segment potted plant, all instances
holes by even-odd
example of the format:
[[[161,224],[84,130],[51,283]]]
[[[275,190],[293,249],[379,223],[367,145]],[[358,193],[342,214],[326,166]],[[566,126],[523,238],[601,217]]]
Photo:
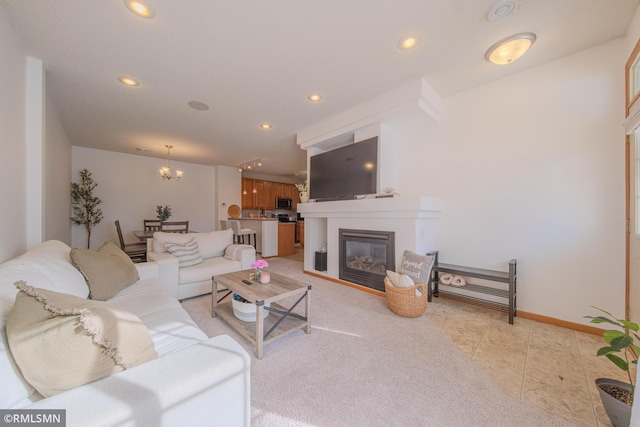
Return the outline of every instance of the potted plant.
[[[304,203],[308,202],[309,198],[308,191],[308,183],[306,180],[302,183],[295,184],[296,187],[300,193],[299,194],[300,200],[303,204]]]
[[[79,172],[80,176],[80,183],[71,183],[71,199],[73,212],[73,216],[69,219],[75,224],[84,226],[87,233],[87,249],[90,249],[91,232],[93,227],[103,220],[103,213],[98,206],[103,202],[100,198],[93,195],[93,191],[97,186],[93,179],[90,170],[84,169]]]
[[[170,206],[166,205],[167,206],[158,205],[156,209],[157,218],[161,221],[166,221],[171,215],[171,210]]]
[[[596,379],[596,384],[606,412],[615,427],[629,426],[634,393],[634,387],[633,376],[630,368],[633,363],[637,365],[640,348],[634,343],[634,338],[640,340],[638,324],[622,319],[616,319],[611,313],[593,306],[607,316],[585,316],[594,324],[609,323],[617,328],[603,331],[603,338],[607,344],[596,352],[598,356],[605,356],[621,369],[626,372],[629,382],[627,383],[613,379],[601,378]]]

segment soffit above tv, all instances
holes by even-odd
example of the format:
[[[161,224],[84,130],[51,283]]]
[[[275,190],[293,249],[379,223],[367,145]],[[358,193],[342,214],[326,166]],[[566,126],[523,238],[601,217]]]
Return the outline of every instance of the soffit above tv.
[[[323,149],[325,142],[341,138],[373,125],[381,125],[399,118],[412,116],[417,113],[423,123],[425,118],[436,123],[442,119],[444,112],[444,105],[441,97],[423,77],[388,92],[327,119],[315,125],[299,131],[296,136],[297,144],[304,150],[315,148]]]
[[[326,152],[351,144],[355,142],[355,133],[348,133],[341,135],[323,141],[320,143],[313,146],[316,148],[318,153]]]

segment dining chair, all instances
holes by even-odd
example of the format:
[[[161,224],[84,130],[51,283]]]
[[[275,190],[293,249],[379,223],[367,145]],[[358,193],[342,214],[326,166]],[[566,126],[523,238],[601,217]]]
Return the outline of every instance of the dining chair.
[[[229,228],[229,225],[227,220],[220,220],[220,230],[225,230]]]
[[[161,221],[160,231],[166,232],[183,233],[189,233],[189,221]]]
[[[161,221],[156,219],[150,220],[145,219],[144,222],[144,228],[145,232],[151,232],[160,231],[161,227]]]
[[[127,254],[131,258],[133,262],[146,262],[147,247],[146,243],[126,243],[125,244],[120,225],[119,220],[116,220],[115,223],[116,229],[118,236],[121,250]]]
[[[251,245],[251,236],[253,236],[253,245],[255,249],[257,242],[257,234],[256,230],[251,229],[247,228],[241,228],[241,223],[237,220],[229,220],[228,223],[229,223],[234,234],[234,240],[236,243],[249,244]],[[245,241],[245,238],[248,238],[248,242]]]

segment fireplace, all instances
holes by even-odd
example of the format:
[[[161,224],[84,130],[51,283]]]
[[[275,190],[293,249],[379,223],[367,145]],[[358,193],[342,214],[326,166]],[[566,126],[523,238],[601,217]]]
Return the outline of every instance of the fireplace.
[[[387,270],[395,270],[395,232],[349,229],[339,229],[339,279],[355,283],[377,290],[384,291],[384,279]]]

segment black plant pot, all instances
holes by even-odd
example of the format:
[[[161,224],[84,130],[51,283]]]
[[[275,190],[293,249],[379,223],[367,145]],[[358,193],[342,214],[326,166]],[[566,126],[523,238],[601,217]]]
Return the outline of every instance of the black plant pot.
[[[616,427],[628,427],[630,423],[631,411],[631,406],[615,398],[602,389],[601,385],[611,385],[631,392],[631,388],[630,384],[617,380],[606,378],[599,378],[595,380],[604,408],[612,423]]]

